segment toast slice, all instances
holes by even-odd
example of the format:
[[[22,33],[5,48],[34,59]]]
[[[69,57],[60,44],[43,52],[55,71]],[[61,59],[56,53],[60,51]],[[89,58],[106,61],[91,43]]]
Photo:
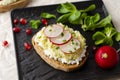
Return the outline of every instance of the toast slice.
[[[18,1],[11,3],[7,5],[0,5],[0,12],[4,12],[17,8],[21,8],[25,6],[29,3],[29,0],[18,0]]]
[[[54,68],[60,70],[67,72],[73,71],[81,67],[82,65],[83,67],[83,65],[86,61],[88,57],[88,53],[86,52],[85,54],[87,55],[81,59],[83,60],[78,64],[67,64],[61,63],[61,62],[48,57],[48,56],[45,55],[44,52],[43,48],[39,46],[37,42],[33,41],[35,40],[35,36],[37,35],[34,35],[32,39],[32,43],[35,50],[40,57],[47,63]]]

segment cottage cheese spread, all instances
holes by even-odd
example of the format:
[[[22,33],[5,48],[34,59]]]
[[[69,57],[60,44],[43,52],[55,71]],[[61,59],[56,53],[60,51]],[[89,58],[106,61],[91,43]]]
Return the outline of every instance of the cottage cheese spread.
[[[0,3],[0,5],[7,5],[14,2],[19,1],[17,0],[1,0]]]
[[[44,49],[44,52],[46,56],[49,56],[49,58],[52,58],[59,61],[63,63],[70,64],[79,64],[79,62],[83,60],[81,59],[87,55],[85,55],[86,51],[86,45],[84,37],[81,35],[79,31],[75,31],[71,28],[69,28],[66,26],[67,27],[63,29],[68,30],[75,33],[71,35],[75,36],[74,37],[79,39],[81,43],[81,49],[74,54],[67,54],[67,55],[64,53],[59,49],[57,49],[57,46],[51,43],[48,38],[44,35],[43,30],[44,32],[45,27],[44,27],[40,30],[41,31],[37,33],[35,39],[35,40],[38,44],[38,45]],[[61,23],[60,25],[62,25]]]

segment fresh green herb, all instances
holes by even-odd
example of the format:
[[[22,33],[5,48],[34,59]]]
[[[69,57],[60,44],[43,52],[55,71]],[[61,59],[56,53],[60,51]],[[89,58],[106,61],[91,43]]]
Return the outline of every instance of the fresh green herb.
[[[65,2],[67,3],[64,3],[58,6],[57,8],[57,12],[60,13],[64,14],[67,13],[76,11],[76,9],[75,5],[71,4],[73,3]]]
[[[62,15],[58,18],[57,22],[65,23],[66,22],[70,22],[72,24],[83,24],[83,21],[82,21],[85,16],[86,18],[87,14],[85,13],[93,10],[97,7],[93,4],[89,6],[89,7],[84,10],[78,10],[74,4],[70,3],[67,2],[67,3],[62,4],[57,7],[57,11],[58,13],[62,13],[64,15]]]
[[[71,14],[68,19],[71,24],[75,24],[73,22],[80,18],[81,12],[76,10],[76,11]]]
[[[72,13],[67,13],[69,14],[65,14],[61,16],[57,19],[57,22],[59,22],[63,23],[68,22],[68,19],[71,14]]]
[[[77,50],[75,46],[74,49],[75,50]]]
[[[66,42],[65,38],[63,41],[64,42]]]
[[[74,42],[72,41],[73,46],[74,44]]]
[[[47,13],[44,12],[43,14],[42,12],[40,16],[43,18],[50,19],[51,18],[55,18],[57,17],[53,14]]]
[[[82,28],[84,31],[90,30],[94,30],[98,27],[96,25],[97,23],[100,19],[100,15],[101,14],[97,13],[93,16],[86,16],[84,19],[83,23]]]
[[[56,47],[57,51],[59,48],[60,47]]]
[[[120,41],[120,32],[117,32],[115,36],[116,41]]]
[[[106,25],[111,23],[112,19],[110,15],[109,15],[106,17],[96,24],[96,26],[99,28],[107,26]]]
[[[76,46],[78,46],[79,45],[76,41]]]
[[[30,22],[30,26],[35,29],[38,29],[39,25],[40,27],[41,21],[39,20],[31,20]]]
[[[80,12],[87,12],[95,10],[96,8],[95,4],[93,4],[91,5],[87,8],[83,10],[80,10]]]
[[[108,45],[112,46],[113,44],[113,38],[112,40],[113,36],[115,36],[117,34],[117,30],[116,32],[115,28],[111,27],[105,27],[105,28],[102,32],[98,31],[92,36],[93,40],[95,40],[95,44],[98,45],[103,44],[104,45]]]
[[[76,6],[71,3],[67,3],[69,2],[62,4],[59,6],[58,5],[57,11],[58,13],[62,13],[63,15],[58,18],[57,22],[62,22],[63,23],[68,22],[72,23],[72,21],[74,21],[80,17],[81,13],[81,12],[76,9]]]
[[[69,52],[70,53],[72,53],[71,49]]]
[[[61,33],[62,38],[64,35],[64,33]]]
[[[40,39],[41,37],[42,36],[37,37]]]
[[[52,30],[53,29],[48,30],[51,32]]]

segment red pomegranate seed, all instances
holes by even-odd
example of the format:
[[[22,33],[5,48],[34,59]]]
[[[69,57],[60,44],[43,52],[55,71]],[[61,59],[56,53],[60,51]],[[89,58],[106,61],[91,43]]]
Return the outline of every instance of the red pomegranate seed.
[[[4,40],[6,41],[3,41],[3,46],[6,47],[8,46],[8,41]]]
[[[30,50],[31,49],[31,45],[27,42],[26,43],[25,41],[24,46],[26,50]]]
[[[27,24],[27,20],[25,18],[21,18],[20,21],[20,23],[24,25]]]
[[[15,27],[14,26],[13,31],[16,33],[20,32],[20,28],[19,27]]]
[[[49,24],[47,23],[49,22],[45,19],[42,19],[42,23],[45,25]]]
[[[26,34],[31,35],[32,33],[32,31],[29,27],[26,31]]]
[[[13,23],[16,24],[18,24],[19,20],[18,19],[14,19]]]

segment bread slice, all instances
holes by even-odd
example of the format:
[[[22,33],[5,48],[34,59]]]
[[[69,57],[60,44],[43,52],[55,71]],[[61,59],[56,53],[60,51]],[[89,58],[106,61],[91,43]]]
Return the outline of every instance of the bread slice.
[[[80,65],[74,64],[64,64],[59,61],[55,60],[51,58],[50,58],[44,54],[44,51],[42,47],[38,46],[38,43],[33,40],[35,40],[35,36],[37,35],[34,35],[32,39],[32,43],[34,48],[40,57],[47,63],[54,68],[60,70],[67,72],[73,71],[81,67],[82,65],[83,67],[83,65],[86,61],[88,57],[88,53],[86,51],[86,57],[84,57],[80,63],[78,64]]]
[[[29,3],[29,0],[18,0],[18,1],[11,3],[7,5],[0,5],[0,12],[4,12],[8,11],[12,9],[19,8],[21,8],[25,6]]]

